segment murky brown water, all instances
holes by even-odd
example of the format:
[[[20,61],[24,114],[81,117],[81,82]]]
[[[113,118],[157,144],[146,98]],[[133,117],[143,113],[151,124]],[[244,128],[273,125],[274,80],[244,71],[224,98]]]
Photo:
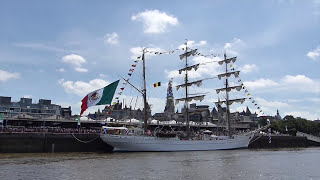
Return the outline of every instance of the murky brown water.
[[[30,179],[63,180],[75,179],[79,180],[100,179],[162,179],[194,179],[198,180],[207,179],[288,179],[320,179],[320,148],[306,148],[304,149],[282,149],[274,151],[270,150],[248,150],[208,151],[181,152],[145,153],[81,153],[27,154],[0,154],[0,180]]]

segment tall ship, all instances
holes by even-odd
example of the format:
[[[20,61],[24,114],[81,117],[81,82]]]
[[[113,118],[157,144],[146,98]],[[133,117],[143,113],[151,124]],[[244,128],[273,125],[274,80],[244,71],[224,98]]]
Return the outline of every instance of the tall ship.
[[[243,148],[247,148],[251,140],[254,136],[255,131],[252,131],[240,134],[235,134],[232,130],[230,116],[230,110],[229,106],[234,103],[243,103],[246,98],[229,99],[229,91],[238,90],[239,92],[242,88],[242,85],[236,86],[229,86],[229,78],[233,75],[236,79],[239,75],[240,71],[229,70],[227,65],[236,61],[237,57],[227,58],[226,53],[225,52],[223,60],[218,61],[218,65],[225,65],[225,73],[219,74],[217,78],[224,81],[225,86],[216,90],[216,93],[225,93],[225,97],[223,100],[219,100],[214,104],[219,105],[225,105],[226,111],[226,124],[227,134],[220,136],[213,135],[211,131],[204,131],[200,134],[194,134],[190,132],[189,107],[189,101],[196,100],[202,101],[205,97],[205,95],[200,95],[190,96],[188,91],[190,86],[195,85],[200,86],[204,79],[195,81],[189,81],[188,71],[197,70],[200,64],[190,65],[188,63],[188,58],[195,55],[197,53],[197,49],[189,49],[186,42],[185,44],[185,52],[179,56],[181,60],[185,60],[185,67],[179,70],[179,74],[184,73],[184,83],[175,87],[178,89],[183,89],[186,97],[175,99],[175,103],[184,102],[185,132],[179,134],[174,132],[167,133],[157,132],[151,133],[148,129],[147,106],[146,76],[145,69],[145,54],[147,50],[143,49],[142,54],[144,86],[142,90],[137,89],[143,97],[144,103],[144,126],[140,133],[136,129],[134,133],[127,133],[130,131],[126,128],[104,127],[100,135],[101,139],[106,143],[114,147],[114,151],[199,151],[222,150]],[[118,133],[108,133],[108,129],[112,131]]]

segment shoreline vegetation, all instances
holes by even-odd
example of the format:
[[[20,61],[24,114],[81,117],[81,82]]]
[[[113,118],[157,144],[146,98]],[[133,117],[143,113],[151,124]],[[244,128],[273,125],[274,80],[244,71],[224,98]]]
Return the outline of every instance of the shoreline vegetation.
[[[291,115],[287,115],[281,120],[274,121],[276,120],[271,121],[271,125],[270,128],[275,131],[277,131],[283,134],[288,134],[294,136],[296,136],[297,131],[303,132],[304,133],[311,134],[315,136],[320,136],[320,121],[312,121],[302,118],[295,118]],[[267,125],[267,119],[261,119],[259,122],[259,124],[263,125]]]

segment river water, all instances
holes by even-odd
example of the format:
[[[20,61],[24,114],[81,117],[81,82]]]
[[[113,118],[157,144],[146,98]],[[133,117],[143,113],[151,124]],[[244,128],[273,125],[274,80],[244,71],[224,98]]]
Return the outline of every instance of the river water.
[[[82,180],[91,180],[107,179],[105,180],[132,179],[184,179],[207,180],[218,179],[241,179],[245,180],[250,179],[295,179],[299,180],[306,179],[312,179],[316,180],[320,179],[320,148],[304,148],[300,149],[255,150],[244,149],[240,150],[212,151],[176,152],[163,152],[117,153],[49,153],[27,154],[0,154],[0,180],[30,180],[42,179],[49,180],[67,180],[71,179]]]

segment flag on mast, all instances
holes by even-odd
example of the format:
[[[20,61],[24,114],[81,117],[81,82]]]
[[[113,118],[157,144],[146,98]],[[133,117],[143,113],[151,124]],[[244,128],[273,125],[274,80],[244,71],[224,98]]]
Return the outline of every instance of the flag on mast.
[[[158,87],[161,86],[161,82],[158,82],[154,84],[154,87]]]
[[[112,100],[119,82],[121,80],[118,80],[114,82],[103,88],[91,92],[85,96],[82,100],[81,110],[80,117],[86,109],[91,106],[100,105],[110,104]]]

